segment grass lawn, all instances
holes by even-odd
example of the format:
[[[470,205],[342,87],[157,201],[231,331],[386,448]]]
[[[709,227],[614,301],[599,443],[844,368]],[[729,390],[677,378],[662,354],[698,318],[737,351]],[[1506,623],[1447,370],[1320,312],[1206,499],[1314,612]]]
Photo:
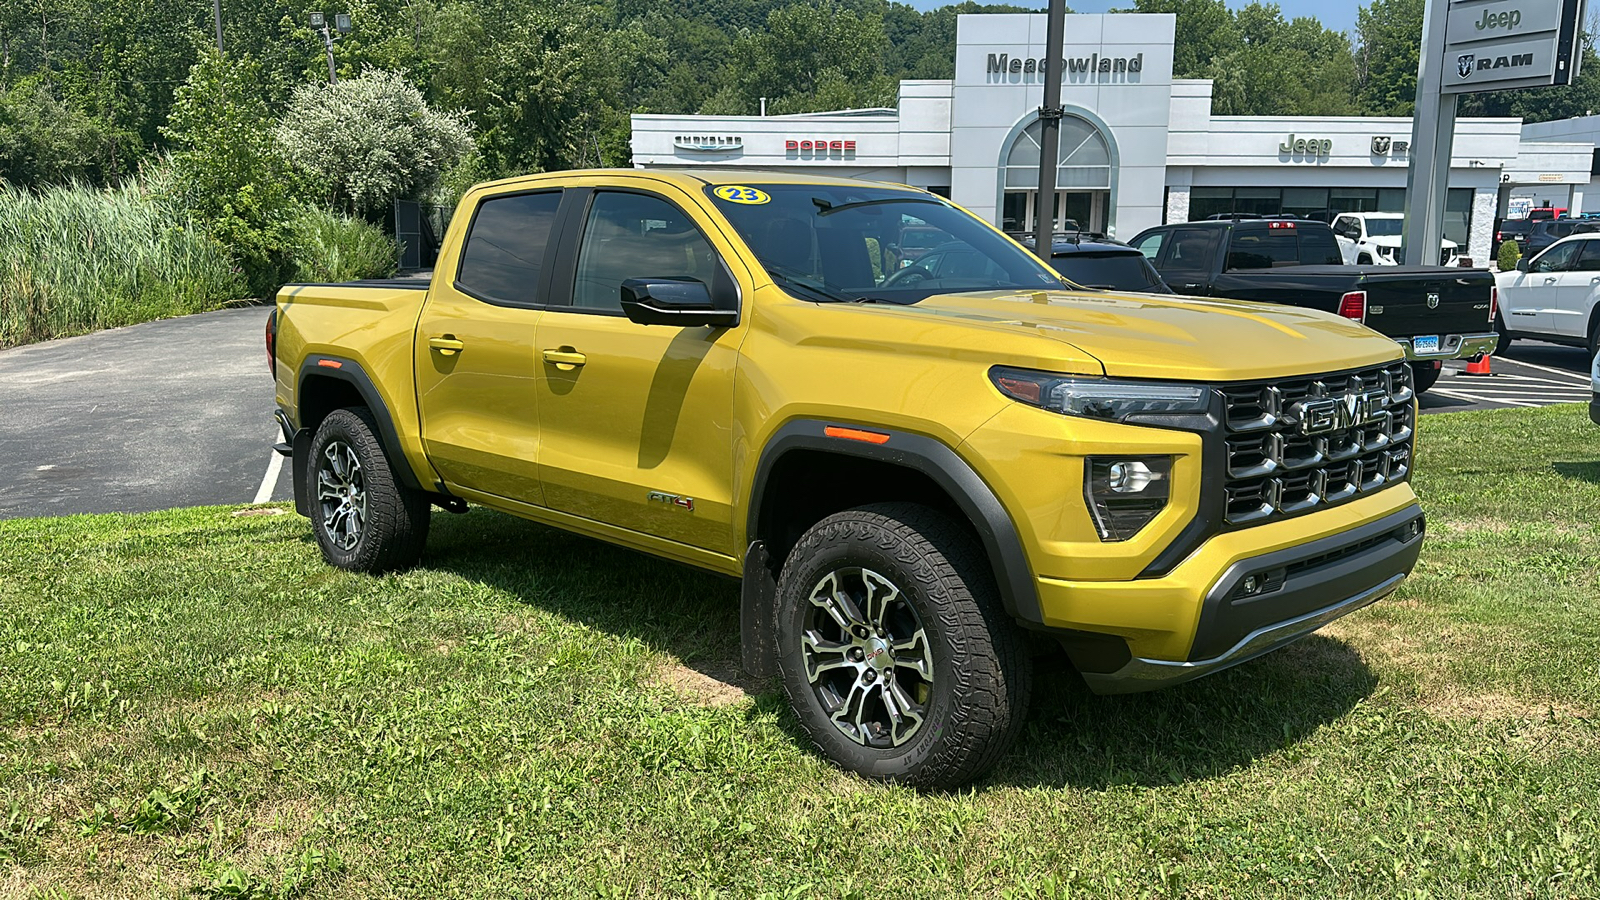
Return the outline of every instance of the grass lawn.
[[[1433,529],[1417,574],[1399,594],[1277,654],[1202,681],[1150,695],[1096,698],[1058,666],[1046,666],[1025,735],[992,776],[959,795],[923,795],[841,774],[804,749],[776,691],[764,687],[753,697],[725,684],[737,655],[734,583],[487,512],[438,517],[425,568],[386,578],[357,577],[325,567],[298,516],[237,516],[228,508],[0,523],[0,896],[152,897],[619,896],[1600,897],[1600,434],[1579,406],[1423,418],[1418,481]]]

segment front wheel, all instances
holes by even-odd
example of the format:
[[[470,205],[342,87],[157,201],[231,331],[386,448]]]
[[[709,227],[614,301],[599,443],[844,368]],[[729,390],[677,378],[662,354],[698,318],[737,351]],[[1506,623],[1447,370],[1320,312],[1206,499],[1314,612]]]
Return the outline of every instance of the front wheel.
[[[1435,385],[1442,370],[1442,363],[1438,361],[1411,362],[1414,389],[1417,394],[1425,392]]]
[[[1017,627],[1002,608],[986,559],[974,539],[951,519],[929,508],[904,503],[872,504],[830,516],[808,529],[788,556],[779,583],[777,629],[779,666],[788,700],[815,747],[838,766],[868,777],[928,789],[953,789],[983,774],[1001,757],[1020,729],[1031,689],[1031,662]]]
[[[320,423],[311,442],[308,477],[314,494],[311,516],[317,542],[327,563],[347,570],[374,573],[409,567],[419,559],[428,533],[430,506],[425,495],[399,482],[378,438],[371,412],[364,407],[334,410]]]
[[[1505,325],[1503,317],[1501,313],[1497,312],[1495,318],[1494,325],[1494,329],[1498,337],[1495,354],[1503,354],[1512,344],[1514,339]]]

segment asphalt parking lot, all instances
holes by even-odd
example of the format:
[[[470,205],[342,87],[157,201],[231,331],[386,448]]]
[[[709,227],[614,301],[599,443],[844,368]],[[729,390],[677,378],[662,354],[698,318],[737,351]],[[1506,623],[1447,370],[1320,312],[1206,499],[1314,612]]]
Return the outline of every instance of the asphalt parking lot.
[[[262,336],[266,307],[249,307],[161,321],[0,351],[0,494],[0,518],[111,512],[138,512],[182,506],[283,501],[292,498],[288,473],[269,448],[279,437],[272,421],[273,387],[266,365]],[[1519,340],[1505,357],[1495,357],[1488,376],[1466,376],[1463,362],[1450,362],[1437,385],[1420,399],[1423,413],[1538,406],[1590,400],[1588,361],[1583,350]]]
[[[1587,402],[1592,398],[1588,356],[1584,350],[1541,342],[1518,340],[1502,355],[1491,358],[1491,373],[1485,376],[1466,375],[1463,361],[1448,361],[1437,384],[1420,398],[1419,408],[1424,414],[1482,409],[1518,408],[1547,406],[1560,403]]]
[[[266,361],[263,332],[268,309],[257,306],[165,320],[0,351],[0,518],[111,512],[140,512],[173,507],[288,499],[292,489],[283,470],[268,480],[271,444],[280,439],[272,418],[273,388]]]

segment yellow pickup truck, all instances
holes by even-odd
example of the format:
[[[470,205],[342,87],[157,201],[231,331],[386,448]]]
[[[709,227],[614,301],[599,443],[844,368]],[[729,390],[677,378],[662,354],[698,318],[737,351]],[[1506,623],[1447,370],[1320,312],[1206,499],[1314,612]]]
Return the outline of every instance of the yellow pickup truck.
[[[462,512],[470,502],[741,579],[743,664],[757,676],[779,677],[797,717],[822,755],[865,776],[938,789],[963,784],[992,767],[1019,729],[1028,704],[1034,654],[1056,644],[1096,692],[1133,692],[1184,681],[1261,655],[1392,592],[1414,567],[1424,521],[1410,483],[1415,405],[1410,373],[1395,342],[1331,313],[1235,301],[1089,291],[1065,282],[1010,238],[944,199],[909,187],[745,171],[620,171],[561,172],[478,185],[460,203],[430,282],[288,286],[279,295],[267,329],[284,451],[292,457],[296,503],[330,564],[367,573],[411,566],[424,556],[431,507]]]

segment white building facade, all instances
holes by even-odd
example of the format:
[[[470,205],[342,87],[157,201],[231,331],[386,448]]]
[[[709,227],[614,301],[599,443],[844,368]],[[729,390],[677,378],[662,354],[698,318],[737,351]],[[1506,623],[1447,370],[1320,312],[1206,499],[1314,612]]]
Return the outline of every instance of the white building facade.
[[[714,166],[825,174],[915,185],[944,195],[1009,232],[1030,231],[1041,212],[1057,222],[1128,239],[1149,226],[1235,212],[1313,215],[1354,211],[1403,211],[1412,121],[1406,118],[1214,117],[1211,81],[1172,79],[1175,17],[1169,14],[1068,15],[1057,187],[1054,203],[1042,203],[1036,190],[1047,17],[1030,14],[972,14],[959,16],[954,79],[901,81],[898,108],[784,116],[633,116],[633,162],[640,167]],[[1456,128],[1445,236],[1460,243],[1480,266],[1491,256],[1495,223],[1515,197],[1534,196],[1577,211],[1589,179],[1595,144],[1557,132],[1535,144],[1518,119],[1460,119]]]

